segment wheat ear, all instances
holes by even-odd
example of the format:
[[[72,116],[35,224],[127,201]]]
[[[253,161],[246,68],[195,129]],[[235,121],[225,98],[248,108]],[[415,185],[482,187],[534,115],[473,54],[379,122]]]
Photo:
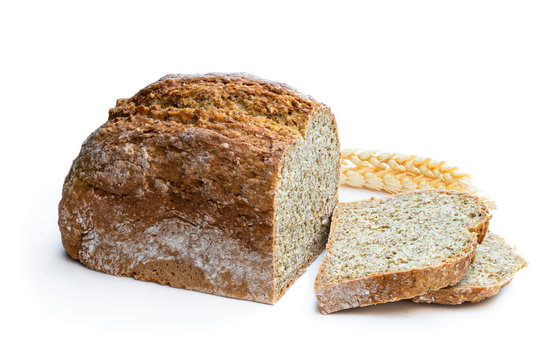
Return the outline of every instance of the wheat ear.
[[[449,165],[445,162],[417,156],[392,153],[380,153],[376,151],[364,151],[348,149],[342,151],[341,162],[341,184],[353,187],[393,193],[397,193],[427,189],[437,189],[461,191],[476,194],[476,190],[471,183],[469,175],[461,172],[458,168]],[[482,198],[490,208],[495,209],[496,205],[493,201],[486,198]]]

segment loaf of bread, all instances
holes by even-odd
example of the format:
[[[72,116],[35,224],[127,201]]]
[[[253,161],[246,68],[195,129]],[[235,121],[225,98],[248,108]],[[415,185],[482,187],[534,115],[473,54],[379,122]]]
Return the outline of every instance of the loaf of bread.
[[[488,231],[484,240],[476,249],[476,255],[474,263],[470,266],[465,277],[453,286],[445,288],[415,297],[411,300],[418,303],[434,303],[450,305],[457,305],[466,302],[478,302],[497,294],[502,287],[508,285],[512,280],[515,273],[527,265],[526,261],[520,256],[516,254],[515,250],[505,242],[503,238]]]
[[[322,314],[346,309],[412,298],[456,283],[463,278],[474,259],[476,246],[484,238],[490,216],[486,205],[477,198],[467,194],[432,190],[395,195],[382,199],[338,204],[332,219],[332,225],[326,253],[315,281],[315,289]]]
[[[243,74],[208,74],[195,76],[169,75],[143,89],[130,99],[120,99],[109,114],[109,120],[87,138],[66,177],[59,209],[59,224],[63,244],[68,254],[90,268],[107,273],[215,294],[267,303],[275,303],[315,257],[325,248],[332,212],[336,204],[339,173],[339,145],[335,119],[329,108],[285,85],[266,81]]]

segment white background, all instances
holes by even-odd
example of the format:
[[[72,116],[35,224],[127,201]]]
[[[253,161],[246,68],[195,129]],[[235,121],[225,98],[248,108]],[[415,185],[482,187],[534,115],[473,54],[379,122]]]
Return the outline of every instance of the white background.
[[[540,9],[538,1],[469,1],[269,2],[185,2],[135,1],[120,3],[37,1],[2,2],[0,6],[1,140],[1,305],[1,358],[154,358],[244,358],[319,357],[332,358],[499,358],[538,355],[538,286],[540,255],[538,224],[540,85]],[[456,165],[472,175],[474,184],[499,203],[490,227],[507,238],[530,263],[501,294],[480,304],[454,307],[400,303],[380,305],[323,316],[319,312],[312,286],[320,257],[276,305],[271,306],[192,292],[93,272],[64,255],[56,222],[62,182],[84,139],[106,119],[117,98],[132,96],[137,90],[168,73],[199,73],[247,71],[265,78],[285,82],[331,106],[337,118],[343,147],[356,147],[429,156]],[[342,190],[341,200],[354,200],[372,195],[366,191]]]

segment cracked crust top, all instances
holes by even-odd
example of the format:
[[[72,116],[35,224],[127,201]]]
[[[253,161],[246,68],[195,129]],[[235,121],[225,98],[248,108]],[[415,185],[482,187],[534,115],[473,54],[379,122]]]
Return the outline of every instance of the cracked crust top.
[[[294,128],[304,135],[310,116],[326,106],[284,84],[263,80],[248,74],[218,74],[214,73],[202,75],[167,75],[156,82],[144,88],[131,98],[118,100],[116,108],[111,110],[109,118],[126,115],[126,106],[143,106],[147,107],[154,105],[164,108],[172,107],[179,108],[189,107],[193,108],[202,107],[211,107],[223,110],[236,110],[241,111],[248,115],[264,117],[273,122]]]

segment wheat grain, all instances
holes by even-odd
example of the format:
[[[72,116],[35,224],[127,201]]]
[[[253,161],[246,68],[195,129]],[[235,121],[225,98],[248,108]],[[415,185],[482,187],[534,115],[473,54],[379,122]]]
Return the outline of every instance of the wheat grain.
[[[364,188],[377,191],[384,191],[390,193],[397,193],[427,189],[436,189],[462,191],[474,194],[478,191],[471,184],[470,175],[460,172],[459,168],[451,166],[442,161],[437,161],[431,158],[425,158],[417,156],[385,152],[381,153],[372,150],[364,151],[348,149],[342,151],[341,164],[341,184],[357,188]],[[492,210],[496,208],[495,202],[486,198],[482,198]]]

